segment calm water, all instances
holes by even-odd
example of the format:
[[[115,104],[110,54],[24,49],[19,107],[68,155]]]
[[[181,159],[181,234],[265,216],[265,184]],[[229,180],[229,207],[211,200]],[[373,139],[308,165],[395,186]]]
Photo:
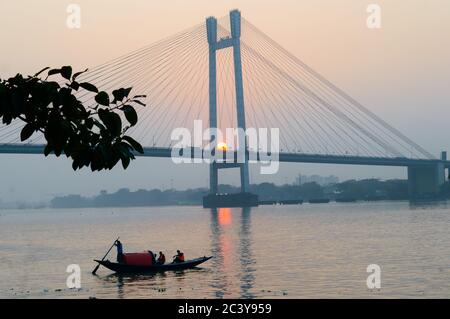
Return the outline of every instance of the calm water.
[[[380,202],[376,203],[337,204],[263,207],[250,210],[225,209],[215,212],[197,207],[180,207],[93,209],[0,211],[0,297],[7,298],[196,298],[276,298],[413,297],[450,297],[450,208],[445,204],[430,206],[413,206],[405,202]],[[188,258],[212,254],[215,258],[198,269],[145,276],[115,276],[108,269],[100,268],[96,277],[90,274],[95,265],[92,258],[101,258],[115,237],[120,235],[126,251],[164,250],[169,258],[180,247]],[[66,267],[70,264],[79,264],[82,270],[81,290],[67,289],[66,284]],[[381,268],[381,290],[371,291],[366,286],[368,264],[378,264]],[[109,259],[116,258],[114,250]]]

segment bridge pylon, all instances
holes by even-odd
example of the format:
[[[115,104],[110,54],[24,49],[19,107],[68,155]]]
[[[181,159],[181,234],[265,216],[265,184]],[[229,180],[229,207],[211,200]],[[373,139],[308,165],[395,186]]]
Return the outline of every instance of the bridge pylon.
[[[219,39],[217,39],[217,20],[214,16],[206,18],[207,38],[209,46],[209,125],[212,130],[217,129],[217,51],[228,48],[233,48],[233,55],[235,82],[237,121],[238,129],[238,146],[245,148],[245,160],[240,164],[232,163],[218,163],[214,161],[210,164],[210,196],[216,196],[218,192],[218,173],[219,169],[240,167],[240,175],[241,193],[249,193],[249,171],[247,145],[247,141],[244,133],[246,128],[243,80],[242,69],[241,46],[240,40],[241,34],[241,13],[237,10],[230,11],[230,21],[231,37]],[[217,136],[211,133],[211,143],[212,147],[217,147]],[[243,203],[248,201],[240,199],[238,201]],[[255,199],[254,194],[251,198]]]

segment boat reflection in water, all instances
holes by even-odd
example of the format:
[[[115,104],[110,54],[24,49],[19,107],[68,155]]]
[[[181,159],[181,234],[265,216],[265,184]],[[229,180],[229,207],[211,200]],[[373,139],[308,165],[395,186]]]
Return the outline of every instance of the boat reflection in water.
[[[250,298],[254,297],[251,292],[254,282],[254,266],[255,262],[252,257],[251,248],[251,208],[229,209],[231,208],[219,208],[217,209],[211,209],[211,233],[212,255],[215,257],[212,259],[213,267],[218,270],[214,274],[213,286],[216,298],[223,298],[231,295],[233,290],[232,283],[235,282],[235,278],[228,278],[234,274],[239,273],[240,290],[241,290],[240,296],[244,298]],[[240,220],[237,221],[240,225],[237,235],[233,226],[233,214],[238,212],[241,211]],[[238,266],[241,269],[232,269]],[[239,243],[233,243],[236,239]]]
[[[165,272],[161,272],[144,274],[127,274],[113,273],[103,277],[98,276],[104,283],[105,287],[111,284],[117,288],[117,298],[121,299],[133,297],[143,298],[147,298],[155,294],[160,297],[164,297],[168,288],[174,285],[180,287],[186,286],[184,282],[189,273],[197,273],[208,272],[208,270],[200,268],[194,268],[187,271],[183,270],[174,271],[169,273]],[[167,284],[169,279],[170,280],[169,287]]]

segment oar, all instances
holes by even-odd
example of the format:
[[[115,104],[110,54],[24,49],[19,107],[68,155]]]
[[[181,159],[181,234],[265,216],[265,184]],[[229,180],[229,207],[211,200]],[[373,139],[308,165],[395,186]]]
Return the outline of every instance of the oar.
[[[109,249],[105,255],[102,259],[101,261],[103,261],[107,256],[116,243],[120,238],[119,236],[114,242],[112,246]],[[98,263],[98,264],[92,272],[93,276],[94,274],[95,276],[96,272],[100,266],[100,263]]]

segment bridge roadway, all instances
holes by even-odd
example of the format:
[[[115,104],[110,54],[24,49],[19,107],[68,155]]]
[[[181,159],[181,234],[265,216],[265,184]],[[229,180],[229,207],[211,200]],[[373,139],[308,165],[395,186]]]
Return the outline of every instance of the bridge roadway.
[[[403,157],[376,157],[354,156],[327,155],[317,154],[285,153],[279,153],[279,162],[304,163],[342,164],[353,165],[391,166],[401,167],[422,166],[432,166],[437,164],[441,164],[446,168],[450,168],[450,161],[437,159],[411,159]],[[43,154],[44,145],[40,144],[0,144],[0,154]],[[136,156],[163,158],[168,158],[172,157],[172,149],[160,147],[144,147],[144,154],[140,154],[136,153]],[[191,154],[191,158],[202,157],[201,152],[197,152],[190,148],[176,153],[188,157],[189,151]],[[250,153],[249,156],[254,155],[256,153]],[[237,155],[234,151],[234,159]],[[260,159],[259,155],[257,158]]]

